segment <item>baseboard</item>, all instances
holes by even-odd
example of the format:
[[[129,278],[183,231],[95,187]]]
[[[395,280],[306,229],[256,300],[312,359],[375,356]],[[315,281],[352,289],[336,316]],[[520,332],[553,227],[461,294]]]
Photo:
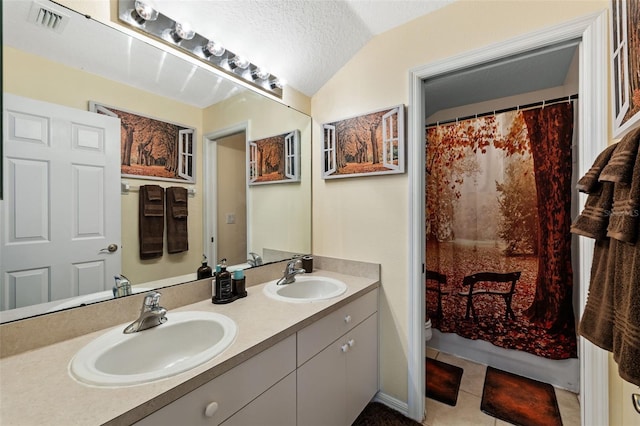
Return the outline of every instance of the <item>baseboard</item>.
[[[399,412],[408,418],[408,403],[397,399],[379,391],[375,396],[373,400],[375,402],[379,402]]]

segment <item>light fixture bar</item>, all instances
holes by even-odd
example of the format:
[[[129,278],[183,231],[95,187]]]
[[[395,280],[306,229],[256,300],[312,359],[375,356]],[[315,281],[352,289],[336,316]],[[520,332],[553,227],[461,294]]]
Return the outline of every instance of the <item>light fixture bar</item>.
[[[226,49],[221,45],[191,30],[186,22],[177,22],[152,8],[143,1],[137,0],[118,0],[118,12],[119,20],[140,32],[193,57],[223,73],[281,99],[283,90],[279,79],[241,56]]]

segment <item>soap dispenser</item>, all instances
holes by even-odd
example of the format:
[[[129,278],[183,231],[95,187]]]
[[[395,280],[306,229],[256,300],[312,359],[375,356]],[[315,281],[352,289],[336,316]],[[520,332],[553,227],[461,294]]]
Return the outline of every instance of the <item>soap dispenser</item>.
[[[232,290],[232,285],[231,274],[226,268],[226,259],[222,259],[220,263],[220,272],[217,273],[215,280],[215,288],[214,293],[212,300],[213,304],[224,304],[229,303],[235,300]]]
[[[212,269],[207,263],[207,259],[206,255],[203,254],[203,258],[201,266],[197,269],[197,279],[211,278],[212,274]]]

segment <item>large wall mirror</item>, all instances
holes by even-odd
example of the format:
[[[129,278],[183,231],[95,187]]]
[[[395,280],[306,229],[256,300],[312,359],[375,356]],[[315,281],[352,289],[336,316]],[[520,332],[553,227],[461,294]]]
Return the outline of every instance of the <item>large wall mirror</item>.
[[[13,95],[91,114],[91,102],[194,129],[194,182],[121,177],[118,169],[116,196],[120,209],[120,232],[113,242],[120,261],[119,273],[130,279],[135,292],[194,280],[204,254],[208,255],[210,266],[226,256],[231,264],[241,264],[243,268],[282,260],[311,251],[311,118],[295,109],[212,71],[204,65],[151,43],[52,2],[16,0],[3,2],[3,103]],[[16,162],[6,148],[8,114],[3,104],[3,199],[0,203],[1,240],[0,323],[113,298],[114,274],[104,274],[86,287],[78,284],[82,269],[72,264],[66,266],[72,277],[57,283],[45,261],[39,269],[47,272],[33,278],[28,268],[10,264],[8,253],[17,244],[11,231],[15,224],[19,188],[9,187]],[[188,191],[188,250],[173,254],[167,253],[166,244],[161,257],[142,260],[139,254],[139,186],[150,185],[185,187]],[[248,185],[250,142],[294,133],[298,139],[299,180],[280,184]],[[49,202],[38,202],[43,208],[37,219],[52,231],[61,226],[48,211]],[[112,253],[95,251],[87,259],[97,265]],[[59,190],[72,192],[72,181]],[[37,257],[28,253],[21,258]],[[115,144],[122,142],[118,133]],[[32,159],[20,158],[25,164]],[[41,245],[49,244],[44,237]]]

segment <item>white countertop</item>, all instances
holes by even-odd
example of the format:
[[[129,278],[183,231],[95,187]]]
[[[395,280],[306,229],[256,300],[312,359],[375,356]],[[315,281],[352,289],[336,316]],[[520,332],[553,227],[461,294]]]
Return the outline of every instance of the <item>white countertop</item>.
[[[106,329],[0,360],[0,422],[3,426],[14,425],[64,425],[77,424],[88,425],[109,423],[125,424],[134,422],[239,364],[247,359],[298,331],[313,322],[378,286],[377,280],[325,271],[317,271],[312,274],[341,279],[349,287],[343,295],[329,300],[309,303],[291,303],[274,300],[266,296],[262,290],[263,284],[247,288],[249,296],[225,305],[215,305],[208,300],[181,307],[172,311],[204,311],[224,314],[236,322],[238,331],[235,342],[221,354],[209,361],[191,370],[176,376],[147,384],[128,387],[110,388],[91,387],[78,382],[68,374],[68,364],[77,351],[93,339],[110,329]],[[122,324],[111,328],[123,328],[128,324]],[[137,312],[132,312],[131,321],[135,319]],[[166,317],[171,316],[171,309]]]

